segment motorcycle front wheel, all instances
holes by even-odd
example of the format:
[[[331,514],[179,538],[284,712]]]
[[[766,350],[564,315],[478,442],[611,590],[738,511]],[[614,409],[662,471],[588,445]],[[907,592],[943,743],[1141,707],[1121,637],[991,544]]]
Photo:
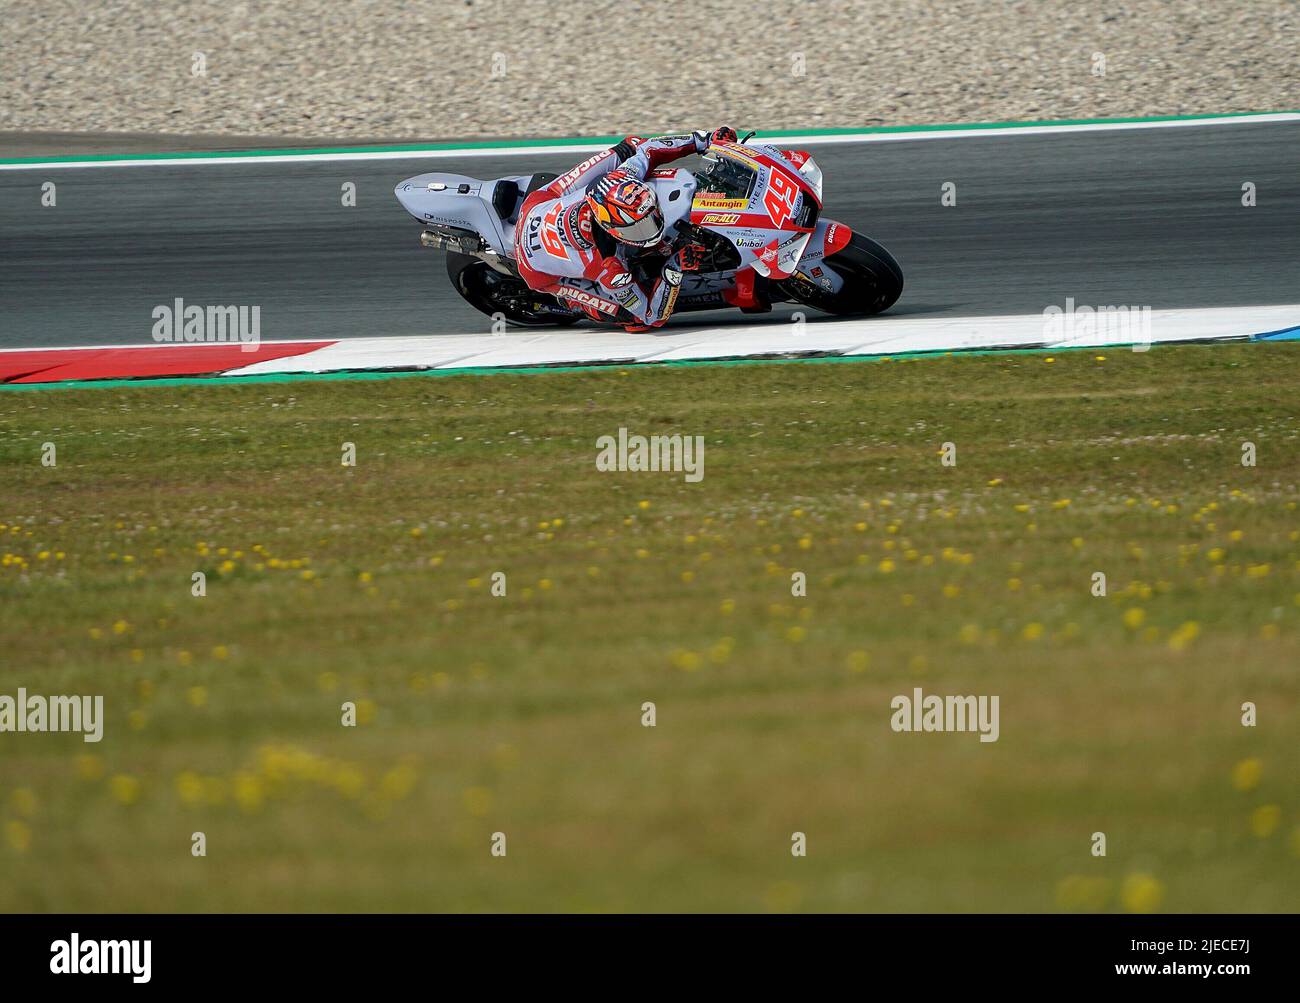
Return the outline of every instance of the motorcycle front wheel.
[[[821,262],[822,266],[834,269],[845,281],[838,293],[832,293],[797,274],[781,282],[780,287],[788,298],[823,312],[843,316],[869,316],[883,312],[895,303],[901,294],[904,282],[901,269],[897,261],[883,245],[855,231],[847,245]]]

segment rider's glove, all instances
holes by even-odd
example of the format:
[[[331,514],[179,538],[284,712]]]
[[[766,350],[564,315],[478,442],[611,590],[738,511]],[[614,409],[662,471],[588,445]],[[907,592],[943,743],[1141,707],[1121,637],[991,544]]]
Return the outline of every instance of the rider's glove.
[[[677,268],[683,272],[696,271],[701,267],[707,248],[699,243],[690,242],[678,249],[674,262]]]
[[[646,141],[645,138],[636,136],[626,136],[617,144],[611,148],[615,154],[618,161],[622,162],[632,157],[636,152],[638,147]]]
[[[734,129],[723,126],[711,132],[699,130],[692,133],[698,151],[702,152],[715,142],[733,143],[737,141],[737,135]]]

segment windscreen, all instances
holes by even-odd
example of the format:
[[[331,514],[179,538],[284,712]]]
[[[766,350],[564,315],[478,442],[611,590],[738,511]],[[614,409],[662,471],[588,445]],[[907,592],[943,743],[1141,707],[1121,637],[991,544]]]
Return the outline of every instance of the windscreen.
[[[734,198],[749,199],[755,186],[756,174],[752,169],[728,157],[710,153],[705,155],[703,168],[696,173],[697,185],[697,194],[708,193]]]

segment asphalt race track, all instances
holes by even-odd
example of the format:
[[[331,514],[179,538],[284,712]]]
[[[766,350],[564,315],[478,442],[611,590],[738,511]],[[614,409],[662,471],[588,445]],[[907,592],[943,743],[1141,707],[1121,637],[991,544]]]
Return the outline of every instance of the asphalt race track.
[[[1277,122],[1037,135],[972,136],[809,147],[825,172],[826,216],[842,220],[885,243],[903,264],[908,288],[889,316],[916,318],[1040,313],[1050,303],[1149,305],[1154,309],[1295,303],[1300,292],[1300,122]],[[440,254],[418,246],[419,227],[398,206],[391,189],[402,178],[431,169],[488,177],[541,170],[564,171],[585,154],[382,160],[348,162],[191,164],[0,171],[0,348],[149,343],[153,307],[180,297],[192,304],[260,304],[263,340],[483,333],[489,322],[450,291]],[[729,314],[682,315],[671,326],[729,323]],[[57,183],[57,207],[41,207],[41,184]],[[340,205],[340,185],[357,184],[357,207]],[[957,184],[957,206],[940,206],[941,184]],[[1258,206],[1241,206],[1242,182],[1256,185]]]

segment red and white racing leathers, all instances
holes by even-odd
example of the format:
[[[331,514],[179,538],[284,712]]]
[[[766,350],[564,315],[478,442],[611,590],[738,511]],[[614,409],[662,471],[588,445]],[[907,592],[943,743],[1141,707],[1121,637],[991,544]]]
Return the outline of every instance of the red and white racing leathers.
[[[521,275],[531,289],[549,293],[586,313],[595,320],[622,324],[630,328],[661,326],[673,312],[679,287],[659,276],[648,291],[635,281],[626,263],[627,247],[596,231],[592,212],[584,199],[590,184],[618,167],[642,181],[657,167],[708,148],[709,136],[699,133],[638,141],[630,138],[617,146],[587,160],[528,196],[519,212],[515,230],[515,256]],[[671,250],[665,242],[656,251],[664,255]],[[679,263],[674,256],[665,267],[676,268]]]

